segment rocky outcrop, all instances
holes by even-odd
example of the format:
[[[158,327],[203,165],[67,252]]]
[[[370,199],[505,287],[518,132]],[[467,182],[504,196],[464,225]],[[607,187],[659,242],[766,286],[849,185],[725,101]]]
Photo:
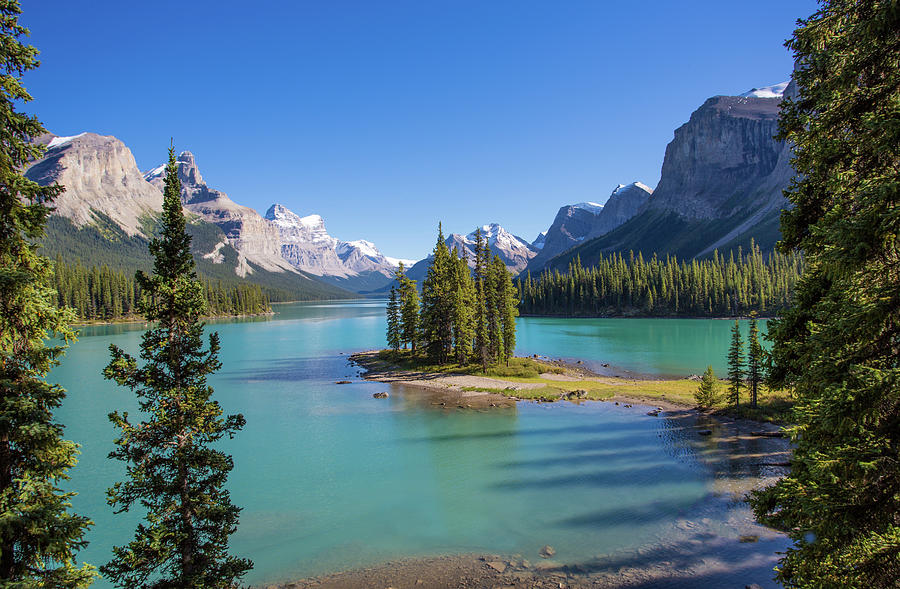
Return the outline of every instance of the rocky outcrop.
[[[243,276],[252,271],[249,261],[266,270],[278,272],[294,271],[294,267],[282,257],[281,238],[278,229],[251,208],[237,204],[223,192],[208,187],[201,175],[192,152],[184,151],[177,158],[178,175],[182,185],[182,201],[188,211],[217,226],[223,231],[228,241],[240,255],[236,273]],[[144,179],[161,190],[164,184],[165,166],[160,166],[145,174]]]
[[[57,214],[68,218],[78,227],[98,222],[98,213],[106,216],[124,230],[126,234],[147,236],[143,227],[162,207],[162,192],[144,181],[131,152],[121,141],[112,136],[103,136],[92,133],[82,133],[76,136],[60,137],[48,134],[38,141],[47,147],[44,157],[34,162],[24,173],[28,178],[43,185],[57,183],[65,186],[65,191],[54,202]]]
[[[559,210],[543,241],[543,246],[526,268],[534,273],[539,273],[552,258],[576,246],[585,240],[605,234],[626,222],[645,204],[653,191],[639,181],[627,185],[619,184],[609,197],[605,205],[589,202],[563,206]]]
[[[673,140],[667,146],[659,184],[646,209],[652,211],[673,212],[686,219],[709,219],[724,218],[750,206],[770,205],[781,197],[780,190],[775,194],[765,192],[766,179],[775,169],[785,145],[773,138],[777,134],[780,97],[772,98],[718,96],[709,99],[691,115],[690,120],[675,131]]]
[[[585,239],[589,239],[603,235],[622,225],[636,215],[639,210],[647,203],[653,193],[652,189],[640,182],[633,182],[627,185],[619,184],[613,191],[594,221],[593,226]]]

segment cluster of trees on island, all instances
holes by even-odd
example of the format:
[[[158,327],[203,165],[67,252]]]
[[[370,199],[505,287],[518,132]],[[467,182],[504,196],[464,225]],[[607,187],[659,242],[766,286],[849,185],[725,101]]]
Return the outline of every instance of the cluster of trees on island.
[[[73,264],[67,263],[58,255],[54,265],[52,285],[56,293],[56,306],[72,308],[77,320],[110,320],[139,318],[138,305],[142,297],[141,283],[131,274],[111,268],[105,264],[88,268],[78,260]],[[270,300],[259,285],[244,282],[226,285],[219,281],[201,280],[208,315],[249,315],[271,312]]]
[[[754,311],[762,315],[774,315],[790,305],[794,287],[804,268],[803,256],[793,251],[786,253],[772,251],[765,256],[752,241],[749,251],[730,252],[726,258],[717,251],[708,259],[679,260],[675,255],[669,255],[662,259],[655,254],[647,261],[641,255],[613,253],[603,257],[592,267],[584,268],[579,257],[572,261],[566,273],[545,271],[536,280],[529,274],[518,283],[521,294],[520,312],[529,315],[597,316],[620,316],[624,315],[709,317],[745,316]]]
[[[422,285],[421,301],[417,289],[416,281],[407,278],[402,263],[396,273],[397,287],[392,285],[387,309],[387,343],[392,350],[410,347],[413,355],[422,350],[430,360],[442,364],[452,361],[462,365],[472,362],[480,363],[485,369],[488,365],[509,360],[514,350],[518,296],[510,273],[500,258],[492,255],[479,229],[476,233],[474,269],[470,270],[465,252],[449,251],[439,223],[437,243],[432,253],[432,261]]]

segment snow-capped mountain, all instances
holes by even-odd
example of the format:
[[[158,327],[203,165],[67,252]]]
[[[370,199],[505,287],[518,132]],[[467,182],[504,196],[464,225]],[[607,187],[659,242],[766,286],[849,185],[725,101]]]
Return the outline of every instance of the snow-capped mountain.
[[[510,271],[516,274],[522,270],[527,265],[529,260],[537,255],[537,251],[525,240],[509,232],[497,223],[493,223],[480,227],[482,237],[487,243],[492,253],[498,255]],[[474,265],[474,253],[476,241],[476,230],[463,237],[457,234],[452,234],[447,238],[448,248],[458,247],[461,252],[465,250],[467,258],[471,260],[470,265]]]
[[[273,204],[264,216],[279,231],[281,242],[281,255],[294,267],[315,275],[331,279],[340,283],[342,287],[359,290],[374,290],[391,280],[399,260],[384,256],[373,243],[365,240],[343,241],[328,235],[322,216],[313,214],[302,217],[280,204]]]

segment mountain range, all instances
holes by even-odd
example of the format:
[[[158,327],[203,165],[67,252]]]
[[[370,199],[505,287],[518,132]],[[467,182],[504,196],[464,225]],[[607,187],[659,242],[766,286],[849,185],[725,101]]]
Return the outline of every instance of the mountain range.
[[[767,250],[779,239],[778,217],[787,203],[782,194],[792,176],[790,147],[775,139],[781,97],[796,93],[793,82],[755,89],[738,96],[717,96],[706,100],[678,130],[666,149],[659,182],[654,190],[640,182],[617,185],[603,205],[591,201],[561,206],[549,228],[530,243],[494,222],[480,227],[489,247],[515,273],[563,270],[577,255],[586,266],[612,251],[670,254],[691,258],[748,245],[751,239]],[[344,241],[328,234],[323,217],[316,214],[299,215],[281,204],[273,204],[264,216],[206,185],[191,151],[179,153],[176,163],[198,267],[208,278],[226,281],[249,280],[266,286],[277,298],[333,298],[386,292],[401,261],[408,267],[409,277],[422,281],[431,258],[415,261],[385,257],[374,244],[363,239]],[[66,187],[48,224],[47,253],[132,269],[150,264],[145,245],[153,235],[161,208],[165,165],[141,173],[129,149],[115,137],[84,133],[66,138],[47,134],[38,140],[47,147],[44,156],[29,167],[25,175],[41,184],[60,183]],[[450,233],[445,242],[473,262],[475,231],[465,234]]]

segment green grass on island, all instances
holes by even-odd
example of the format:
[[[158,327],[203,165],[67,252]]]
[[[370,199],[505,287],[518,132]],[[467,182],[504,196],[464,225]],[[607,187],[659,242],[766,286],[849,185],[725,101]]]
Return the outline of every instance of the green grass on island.
[[[511,387],[483,387],[474,386],[463,387],[464,391],[488,392],[530,400],[555,401],[582,390],[579,398],[590,400],[608,400],[617,396],[649,402],[662,401],[692,407],[696,406],[695,394],[699,385],[698,381],[690,379],[631,379],[603,376],[572,380],[555,380],[542,375],[562,375],[567,373],[566,368],[527,357],[510,358],[509,363],[488,366],[487,371],[483,373],[481,365],[472,363],[461,365],[456,363],[436,364],[421,353],[414,355],[408,350],[383,350],[377,353],[378,359],[393,367],[430,374],[486,376],[514,383],[538,383],[542,387],[523,389]],[[746,387],[742,392],[741,405],[736,408],[726,403],[725,394],[727,383],[720,380],[720,399],[711,409],[712,413],[775,423],[789,423],[792,418],[793,398],[785,391],[771,391],[763,386],[760,390],[756,409],[748,406],[749,397]]]

